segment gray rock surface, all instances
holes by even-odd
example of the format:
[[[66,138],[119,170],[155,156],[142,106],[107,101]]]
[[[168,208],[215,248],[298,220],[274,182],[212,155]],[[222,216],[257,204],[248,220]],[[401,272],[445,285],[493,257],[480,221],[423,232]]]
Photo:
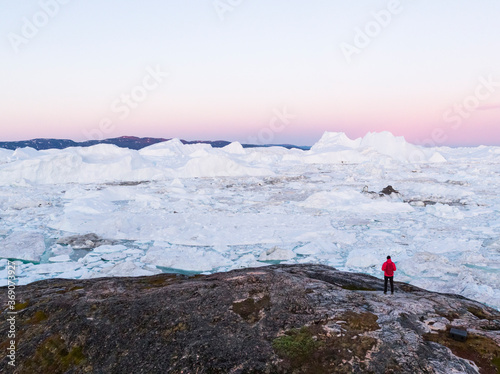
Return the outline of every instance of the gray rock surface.
[[[16,288],[17,306],[17,349],[15,371],[8,367],[5,355],[0,356],[0,372],[31,373],[346,373],[476,373],[496,373],[500,364],[500,312],[459,296],[429,292],[406,284],[396,283],[396,292],[393,296],[383,294],[383,281],[367,275],[341,272],[323,265],[278,265],[195,277],[164,274],[148,277],[81,280],[47,280]],[[468,329],[469,339],[462,343],[450,339],[447,332],[451,326]],[[5,308],[0,323],[0,348],[4,353],[8,344]],[[7,306],[7,291],[5,287],[0,290],[0,305]]]
[[[65,245],[69,245],[74,249],[93,249],[97,247],[102,245],[113,244],[111,241],[101,238],[97,235],[93,233],[82,235],[75,235],[61,238],[57,240],[57,244]]]

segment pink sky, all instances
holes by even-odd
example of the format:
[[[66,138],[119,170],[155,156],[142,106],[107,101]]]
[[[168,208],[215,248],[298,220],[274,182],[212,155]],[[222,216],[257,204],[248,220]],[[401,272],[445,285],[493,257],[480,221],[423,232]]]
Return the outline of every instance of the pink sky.
[[[442,145],[500,145],[500,50],[496,42],[500,31],[500,1],[485,0],[479,8],[475,2],[433,1],[405,2],[364,46],[359,45],[359,33],[377,21],[373,14],[388,11],[387,3],[371,0],[358,4],[336,1],[311,4],[297,0],[255,1],[237,6],[223,18],[210,5],[198,6],[178,0],[167,2],[70,2],[33,35],[25,36],[23,23],[43,10],[37,2],[8,2],[0,16],[0,35],[6,36],[0,43],[0,140],[20,140],[40,137],[68,138],[80,141],[90,137],[109,138],[123,135],[212,140],[218,139],[311,145],[326,131],[341,131],[353,138],[372,132],[389,131],[412,142]],[[15,46],[11,35],[21,35],[27,43]],[[347,59],[345,45],[354,46],[358,52]],[[285,120],[276,117],[276,112],[286,109],[291,116]]]

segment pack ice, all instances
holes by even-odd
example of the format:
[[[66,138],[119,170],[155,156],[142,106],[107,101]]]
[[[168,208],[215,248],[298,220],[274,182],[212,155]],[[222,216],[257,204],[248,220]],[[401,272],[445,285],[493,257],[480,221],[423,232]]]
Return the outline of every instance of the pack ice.
[[[279,263],[322,263],[347,271],[356,271],[382,277],[381,266],[387,255],[391,255],[398,267],[395,278],[433,291],[456,293],[500,309],[500,199],[497,192],[500,185],[500,147],[452,148],[422,148],[387,132],[367,134],[364,138],[350,139],[344,133],[327,133],[308,151],[280,147],[246,148],[235,142],[223,148],[214,148],[205,144],[183,145],[178,139],[156,144],[138,151],[107,145],[40,151],[32,149],[0,150],[0,277],[5,283],[7,258],[16,260],[19,283],[24,284],[47,278],[88,278],[104,276],[139,276],[162,272],[207,273]],[[398,193],[382,193],[390,184]]]

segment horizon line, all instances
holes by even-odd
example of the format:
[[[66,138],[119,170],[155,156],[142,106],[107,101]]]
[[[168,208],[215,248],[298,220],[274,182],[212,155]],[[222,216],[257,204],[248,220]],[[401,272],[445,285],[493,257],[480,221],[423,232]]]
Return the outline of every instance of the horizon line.
[[[6,143],[29,142],[39,140],[48,140],[71,141],[75,143],[97,142],[101,142],[114,139],[121,139],[125,138],[136,139],[147,139],[162,140],[158,143],[177,139],[181,141],[198,143],[209,142],[211,143],[216,142],[239,143],[243,145],[266,146],[280,146],[287,145],[301,148],[304,147],[311,147],[321,139],[321,136],[317,141],[312,144],[300,144],[283,142],[279,143],[257,143],[241,142],[237,140],[215,139],[216,140],[198,139],[189,140],[189,139],[178,137],[163,137],[145,136],[124,135],[107,138],[97,139],[75,140],[71,138],[36,137],[36,138],[17,140],[0,140],[0,143]],[[414,143],[409,141],[403,136],[397,136],[386,130],[378,132],[368,132],[366,133],[376,133],[389,132],[395,137],[403,137],[408,144],[428,148],[437,148],[441,147],[458,148],[496,147],[500,147],[500,144],[496,145],[474,144],[465,144],[461,143],[457,144],[452,144],[430,145]],[[354,140],[360,138],[364,136],[352,138],[346,135],[349,139]],[[332,131],[331,133],[346,133]]]

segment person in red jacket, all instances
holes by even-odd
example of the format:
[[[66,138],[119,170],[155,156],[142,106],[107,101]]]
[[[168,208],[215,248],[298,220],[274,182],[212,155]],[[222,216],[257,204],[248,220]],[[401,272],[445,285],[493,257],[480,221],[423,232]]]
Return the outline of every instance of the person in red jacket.
[[[393,284],[394,271],[396,271],[396,267],[395,263],[391,261],[391,256],[387,256],[387,260],[382,266],[382,271],[384,271],[384,294],[386,294],[387,293],[388,281],[390,281],[391,289],[391,294],[394,294],[394,282]]]

